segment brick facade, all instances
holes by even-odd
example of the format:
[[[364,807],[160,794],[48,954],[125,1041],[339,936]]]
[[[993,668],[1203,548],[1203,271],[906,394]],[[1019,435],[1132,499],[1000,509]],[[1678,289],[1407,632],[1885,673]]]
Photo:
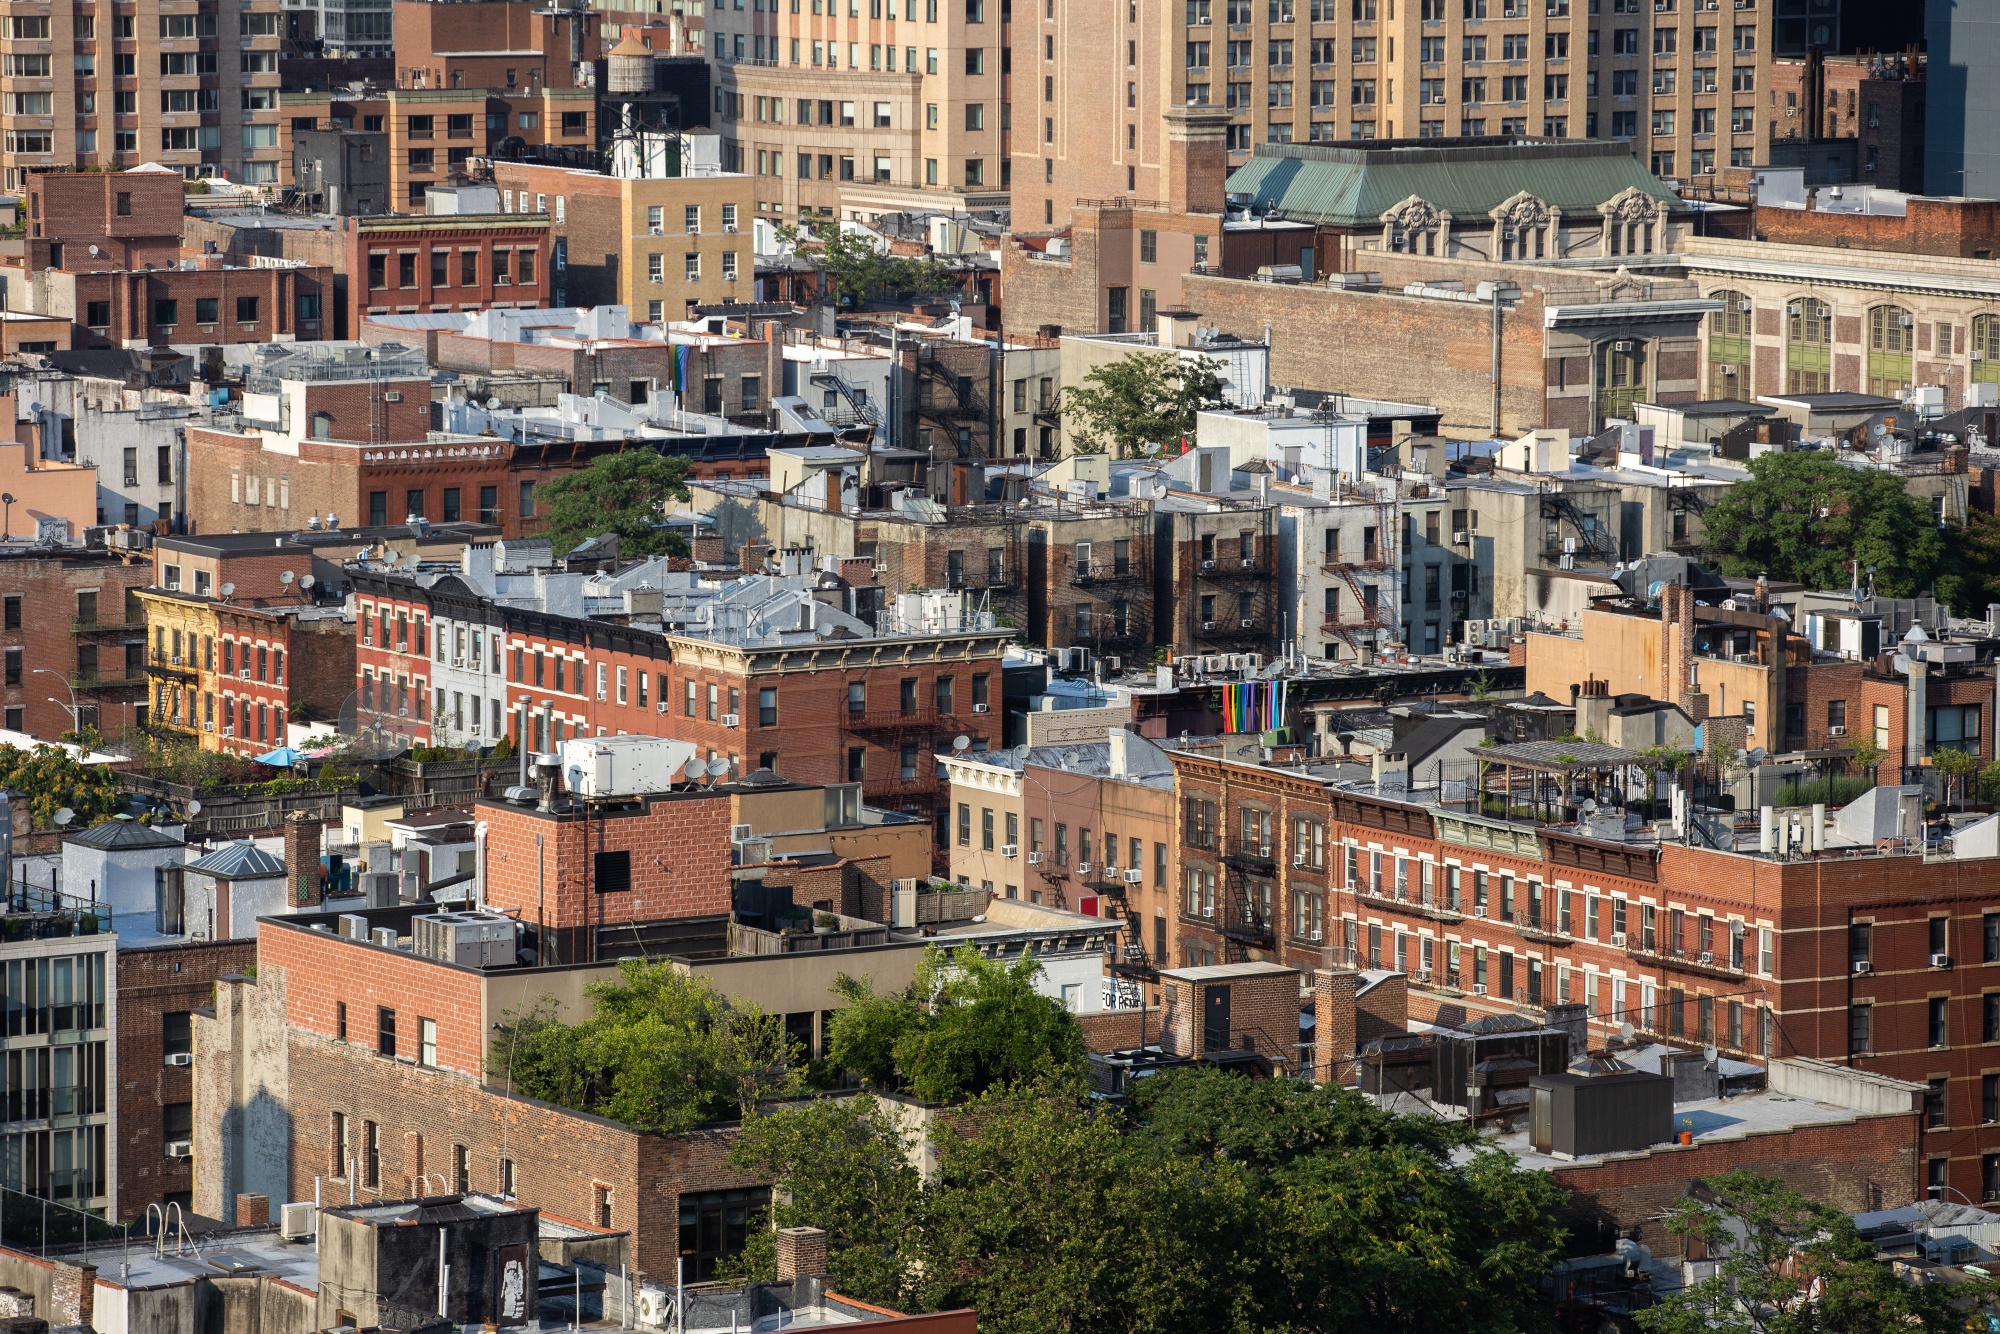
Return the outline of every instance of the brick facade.
[[[173,1106],[193,1107],[193,1067],[165,1063],[167,1015],[187,1015],[210,1004],[216,979],[250,965],[256,957],[256,941],[246,939],[192,942],[118,950],[117,959],[118,1022],[116,1064],[119,1082],[117,1127],[118,1201],[122,1217],[142,1217],[148,1205],[178,1200],[184,1210],[191,1208],[194,1168],[191,1158],[168,1158],[164,1152],[163,1109]]]
[[[148,585],[152,576],[149,562],[129,562],[114,554],[76,549],[57,551],[23,548],[0,557],[0,602],[7,610],[0,622],[0,652],[8,667],[0,681],[0,724],[52,741],[71,726],[68,693],[40,671],[54,672],[75,689],[83,720],[114,736],[141,720],[134,710],[145,706],[143,651],[145,632],[143,610],[127,615],[127,591]]]

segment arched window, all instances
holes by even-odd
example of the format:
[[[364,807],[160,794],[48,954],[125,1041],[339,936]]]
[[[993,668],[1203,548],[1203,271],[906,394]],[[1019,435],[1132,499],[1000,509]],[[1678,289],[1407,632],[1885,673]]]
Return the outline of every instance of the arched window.
[[[1708,396],[1713,399],[1743,399],[1751,384],[1753,300],[1745,293],[1723,288],[1709,294],[1711,299],[1721,303],[1721,309],[1710,313],[1705,322],[1708,374]]]
[[[1907,390],[1912,380],[1914,320],[1910,312],[1898,306],[1882,305],[1871,308],[1868,313],[1868,335],[1865,386],[1867,392],[1887,397]]]
[[[1801,297],[1788,302],[1786,325],[1786,392],[1793,394],[1825,393],[1830,391],[1832,316],[1827,304],[1815,298]]]
[[[2000,315],[1981,315],[1972,319],[1970,348],[1971,366],[1970,380],[1975,383],[2000,383]]]

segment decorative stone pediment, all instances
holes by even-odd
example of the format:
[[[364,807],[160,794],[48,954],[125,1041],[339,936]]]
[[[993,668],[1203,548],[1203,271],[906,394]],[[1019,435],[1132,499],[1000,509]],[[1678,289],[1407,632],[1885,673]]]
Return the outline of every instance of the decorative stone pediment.
[[[1489,211],[1489,217],[1497,223],[1525,229],[1546,225],[1555,214],[1545,200],[1522,190]]]
[[[1381,214],[1380,221],[1387,226],[1398,228],[1408,231],[1424,231],[1437,227],[1442,216],[1439,209],[1432,203],[1416,195],[1412,195]]]
[[[1653,284],[1636,277],[1622,264],[1612,275],[1595,283],[1602,301],[1609,303],[1651,299]]]
[[[1598,212],[1610,220],[1624,222],[1650,222],[1664,210],[1660,201],[1635,187],[1629,187],[1599,206]]]

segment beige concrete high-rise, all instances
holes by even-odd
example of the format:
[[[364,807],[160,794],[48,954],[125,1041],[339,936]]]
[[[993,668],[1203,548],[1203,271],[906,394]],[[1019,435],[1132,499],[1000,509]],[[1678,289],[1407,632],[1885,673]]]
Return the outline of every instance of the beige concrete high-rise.
[[[810,210],[844,218],[867,218],[890,211],[927,208],[957,212],[1005,206],[1009,189],[1010,35],[1016,28],[1009,0],[753,0],[750,7],[710,5],[705,18],[716,87],[709,123],[726,137],[725,167],[753,175],[758,213],[779,222]]]
[[[1019,231],[1063,225],[1077,199],[1167,198],[1170,146],[1164,110],[1175,105],[1211,105],[1229,110],[1229,165],[1241,165],[1255,143],[1475,135],[1618,139],[1663,179],[1698,183],[1720,168],[1764,162],[1771,137],[1769,5],[1758,0],[1118,0],[1110,4],[1023,0],[1035,8],[1014,23],[1018,84],[1012,182],[1013,224]]]
[[[222,175],[233,181],[276,185],[280,180],[278,64],[282,25],[280,0],[138,0],[134,3],[87,0],[71,5],[15,0],[0,19],[0,186],[18,192],[29,172],[94,167],[121,169],[156,162],[190,177]]]

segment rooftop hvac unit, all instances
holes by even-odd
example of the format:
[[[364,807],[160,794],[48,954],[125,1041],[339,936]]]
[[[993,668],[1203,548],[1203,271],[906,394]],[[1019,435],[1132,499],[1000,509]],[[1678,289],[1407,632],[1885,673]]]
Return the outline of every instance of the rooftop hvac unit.
[[[518,922],[504,914],[482,911],[465,911],[419,915],[413,919],[415,952],[422,956],[475,968],[506,966],[517,962]]]
[[[560,743],[560,768],[571,794],[588,799],[626,797],[670,790],[674,781],[697,751],[692,743],[666,738],[639,736],[571,738]]]
[[[372,928],[370,938],[375,945],[391,949],[398,948],[398,935],[395,929],[390,927]]]
[[[368,938],[369,922],[364,914],[344,913],[338,916],[338,933],[344,937],[354,940],[365,942]]]
[[[315,1235],[315,1206],[310,1202],[283,1203],[280,1213],[280,1236],[288,1241],[299,1241]]]

